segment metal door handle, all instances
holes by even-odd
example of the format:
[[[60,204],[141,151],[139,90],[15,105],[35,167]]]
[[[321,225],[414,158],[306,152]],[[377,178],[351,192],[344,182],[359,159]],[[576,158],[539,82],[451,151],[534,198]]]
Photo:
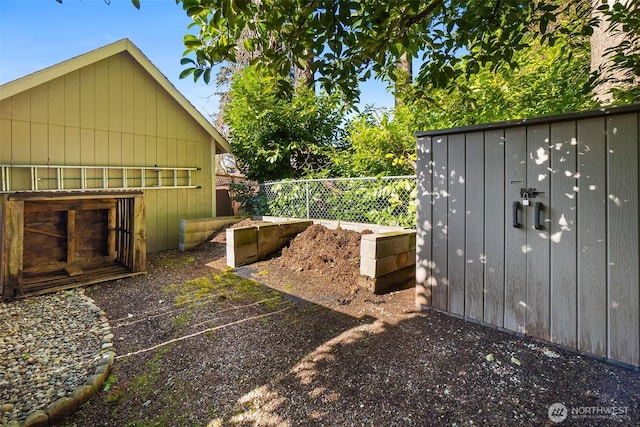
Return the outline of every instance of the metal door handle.
[[[513,227],[515,228],[519,228],[522,226],[521,225],[518,220],[518,214],[520,205],[520,201],[514,201],[512,205],[512,211]]]
[[[535,223],[534,227],[538,230],[542,230],[543,226],[541,222],[541,212],[543,209],[543,204],[540,202],[536,202],[535,205]]]

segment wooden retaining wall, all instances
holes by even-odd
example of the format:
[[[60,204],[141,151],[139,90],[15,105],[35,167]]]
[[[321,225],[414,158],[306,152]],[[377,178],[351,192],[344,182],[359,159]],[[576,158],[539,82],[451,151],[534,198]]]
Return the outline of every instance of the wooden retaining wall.
[[[231,267],[235,267],[255,262],[264,259],[269,255],[277,251],[288,244],[291,239],[314,223],[307,220],[298,220],[296,221],[282,222],[244,227],[232,228],[226,229],[226,253],[227,265]]]
[[[228,217],[200,218],[198,219],[184,219],[180,221],[179,250],[182,251],[192,249],[208,239],[212,234],[226,226],[237,223],[245,219],[249,218],[249,216],[230,216]]]

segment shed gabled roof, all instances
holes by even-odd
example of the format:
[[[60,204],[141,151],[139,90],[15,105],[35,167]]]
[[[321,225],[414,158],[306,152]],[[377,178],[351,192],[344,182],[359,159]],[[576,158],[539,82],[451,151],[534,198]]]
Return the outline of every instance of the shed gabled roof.
[[[204,116],[184,97],[162,73],[130,40],[125,38],[94,50],[7,83],[0,85],[0,100],[5,99],[89,65],[118,54],[125,51],[129,53],[156,81],[163,88],[210,134],[217,144],[216,151],[220,153],[231,151],[230,145],[226,140]]]

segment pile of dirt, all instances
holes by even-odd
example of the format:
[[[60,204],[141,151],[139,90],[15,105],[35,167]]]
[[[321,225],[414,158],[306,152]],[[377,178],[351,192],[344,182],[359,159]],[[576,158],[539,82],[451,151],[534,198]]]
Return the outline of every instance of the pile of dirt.
[[[328,283],[341,288],[352,289],[356,287],[359,276],[360,256],[360,242],[362,234],[372,234],[370,230],[366,230],[361,233],[340,228],[334,229],[329,229],[321,225],[316,224],[309,227],[304,231],[296,236],[290,243],[288,247],[283,248],[281,256],[277,260],[278,264],[297,272],[305,272],[310,271],[320,273],[326,278]]]

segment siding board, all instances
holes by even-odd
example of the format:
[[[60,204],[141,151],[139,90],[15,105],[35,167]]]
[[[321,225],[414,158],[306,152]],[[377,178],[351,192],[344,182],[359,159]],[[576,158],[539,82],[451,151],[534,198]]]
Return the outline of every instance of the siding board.
[[[64,100],[64,123],[66,126],[79,128],[80,124],[80,75],[79,71],[74,71],[64,76],[65,95]]]
[[[449,311],[459,315],[464,315],[465,299],[465,234],[464,236],[466,211],[465,202],[465,186],[466,182],[465,165],[465,134],[456,134],[449,136],[449,150],[448,154],[449,164],[449,190],[448,194],[449,206],[449,219],[447,228],[448,244]]]
[[[80,127],[92,129],[95,125],[95,70],[93,64],[81,68],[80,73]]]
[[[484,199],[485,195],[484,172],[484,132],[479,132],[466,134],[465,181],[466,185],[465,200],[465,299],[465,316],[479,320],[483,320],[484,304],[484,264],[485,260],[484,247]]]
[[[95,127],[98,130],[108,130],[109,121],[108,117],[109,111],[109,75],[108,60],[102,60],[94,64],[95,88],[94,87]]]
[[[415,293],[417,306],[424,306],[432,305],[432,241],[433,231],[432,208],[433,177],[432,156],[432,137],[418,138],[417,155],[417,188],[418,194],[417,215],[420,221],[417,228],[416,245],[417,252],[416,269],[416,286]]]
[[[520,189],[525,186],[527,174],[526,137],[525,127],[505,130],[505,158],[506,164],[505,173],[507,194],[505,202],[508,220],[505,225],[505,302],[504,327],[520,333],[525,333],[526,323],[527,295],[526,290],[526,267],[528,248],[526,239],[528,219],[527,210],[524,206],[520,208],[519,217],[520,228],[513,227],[512,216],[512,202],[521,202]]]
[[[578,228],[577,255],[578,275],[577,279],[578,303],[577,311],[578,319],[578,349],[585,352],[601,355],[607,355],[607,285],[606,216],[607,199],[606,186],[606,160],[607,156],[605,134],[605,118],[596,118],[578,121],[578,188],[579,186],[577,216]]]
[[[433,240],[431,292],[434,307],[443,310],[448,310],[448,276],[447,272],[448,266],[448,237],[447,233],[448,225],[448,163],[447,136],[434,138],[432,142],[433,156],[432,175],[433,191],[433,225],[432,236]]]
[[[638,114],[628,114],[610,117],[607,122],[608,150],[608,247],[609,349],[609,357],[629,364],[640,365],[640,316],[639,297],[638,238],[639,234],[638,221]]]
[[[504,130],[486,132],[485,137],[485,199],[484,214],[485,228],[484,233],[485,257],[484,280],[485,284],[484,295],[484,321],[500,327],[504,326],[504,276],[505,254],[504,248],[505,242],[505,209],[512,207],[505,199],[505,167]]]
[[[118,132],[122,131],[123,107],[123,90],[122,92],[123,84],[122,55],[114,55],[108,59],[108,120],[109,130]]]
[[[122,132],[133,134],[134,132],[134,122],[135,118],[134,109],[134,62],[130,55],[124,53],[120,54],[122,59],[121,68],[122,75],[121,80],[122,85],[121,89],[122,127]]]
[[[549,226],[551,258],[550,301],[551,314],[550,312],[551,341],[574,348],[577,344],[577,278],[576,267],[577,263],[576,250],[577,240],[576,231],[576,204],[577,170],[576,149],[577,143],[575,122],[565,122],[551,125],[551,168],[550,221]]]
[[[549,125],[528,126],[527,133],[527,153],[528,157],[527,178],[528,187],[534,187],[539,193],[527,208],[529,215],[527,227],[527,244],[530,249],[527,258],[527,311],[526,334],[545,340],[550,340],[550,303],[549,240],[550,210],[549,202],[550,178],[550,170]],[[535,206],[538,202],[543,204],[542,216],[541,221],[543,230],[535,230]]]

